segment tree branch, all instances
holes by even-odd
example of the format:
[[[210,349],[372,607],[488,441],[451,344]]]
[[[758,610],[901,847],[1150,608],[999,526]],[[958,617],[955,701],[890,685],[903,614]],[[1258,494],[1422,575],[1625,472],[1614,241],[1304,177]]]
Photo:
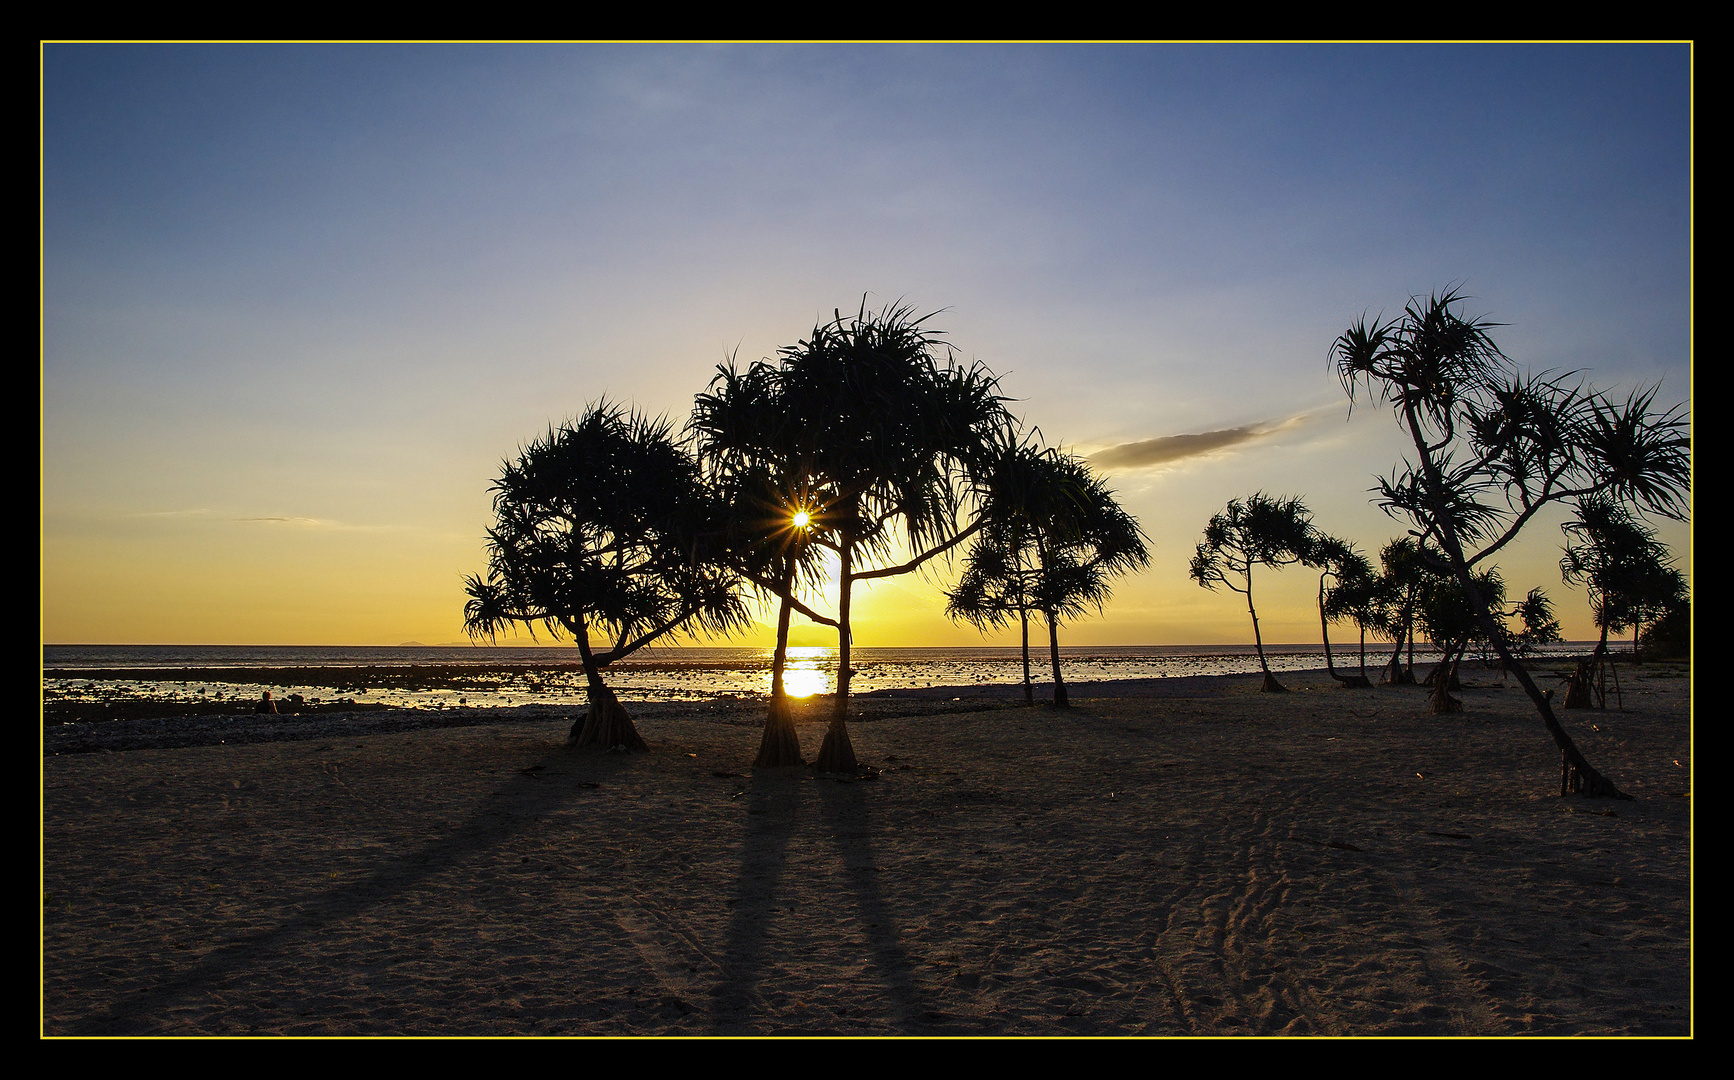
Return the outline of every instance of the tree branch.
[[[933,558],[950,550],[983,528],[985,522],[978,519],[975,523],[942,544],[906,563],[895,566],[855,573],[851,573],[848,577],[851,582],[861,580],[900,575],[914,570]]]

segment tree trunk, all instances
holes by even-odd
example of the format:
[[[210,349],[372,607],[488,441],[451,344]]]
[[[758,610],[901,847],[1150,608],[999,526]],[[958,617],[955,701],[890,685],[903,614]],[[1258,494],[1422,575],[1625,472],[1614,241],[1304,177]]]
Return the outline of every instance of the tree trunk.
[[[1059,648],[1057,638],[1057,618],[1054,612],[1045,612],[1049,633],[1051,663],[1054,681],[1054,704],[1056,708],[1069,708],[1069,699],[1061,670]]]
[[[1608,629],[1604,626],[1597,646],[1589,661],[1579,661],[1575,670],[1567,685],[1563,708],[1570,709],[1601,707],[1605,708],[1605,688],[1599,694],[1597,686],[1606,658]]]
[[[859,766],[846,725],[848,710],[850,677],[855,673],[851,669],[851,621],[850,617],[853,556],[853,533],[844,532],[839,535],[840,558],[838,623],[839,627],[839,664],[833,718],[824,737],[815,766],[820,772],[837,773],[856,773]]]
[[[758,754],[753,764],[753,768],[776,768],[804,765],[806,760],[802,757],[790,699],[779,693],[772,696]]]
[[[590,753],[621,752],[648,752],[649,748],[637,731],[631,718],[610,688],[602,681],[593,658],[586,633],[580,632],[576,637],[584,664],[589,710],[582,723],[568,736],[567,751]]]
[[[767,716],[758,755],[753,764],[753,768],[771,768],[804,765],[794,720],[792,707],[786,695],[784,681],[788,637],[792,611],[791,601],[785,596],[780,606],[777,642],[773,658],[773,678]],[[792,566],[785,583],[785,591],[792,591],[794,571]]]
[[[1428,679],[1432,684],[1431,709],[1436,714],[1456,713],[1463,711],[1463,701],[1451,696],[1450,690],[1458,688],[1457,675],[1457,663],[1467,648],[1467,643],[1453,647],[1453,643],[1447,643],[1440,663]]]
[[[1403,646],[1407,636],[1407,631],[1399,631],[1391,658],[1386,665],[1382,679],[1383,685],[1409,685],[1414,683],[1412,669],[1406,671],[1402,663]]]
[[[1263,649],[1258,617],[1252,600],[1251,567],[1249,562],[1246,573],[1247,586],[1246,595],[1255,636],[1255,646],[1264,676],[1260,692],[1287,692],[1287,688],[1281,685],[1274,677],[1270,669]]]
[[[1028,616],[1028,606],[1020,606],[1020,617],[1022,637],[1023,688],[1026,707],[1033,707],[1035,703],[1031,670]]]

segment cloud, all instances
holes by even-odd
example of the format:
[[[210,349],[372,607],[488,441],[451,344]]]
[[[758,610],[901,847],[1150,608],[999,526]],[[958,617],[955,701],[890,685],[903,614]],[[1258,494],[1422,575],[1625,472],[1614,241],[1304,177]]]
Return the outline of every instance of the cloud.
[[[1090,455],[1088,459],[1092,464],[1107,469],[1131,469],[1153,467],[1230,449],[1297,426],[1306,418],[1302,415],[1281,422],[1262,422],[1244,426],[1199,433],[1165,436],[1112,446]]]
[[[207,508],[142,512],[128,516],[139,518],[184,519],[294,527],[340,531],[378,531],[391,527],[376,525],[360,525],[336,520],[294,515],[257,515],[237,516],[230,512],[217,511]]]

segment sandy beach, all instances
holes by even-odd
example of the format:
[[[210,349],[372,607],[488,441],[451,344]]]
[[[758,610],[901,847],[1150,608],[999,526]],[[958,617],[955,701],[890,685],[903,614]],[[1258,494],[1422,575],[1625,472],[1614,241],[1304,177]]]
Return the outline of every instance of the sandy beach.
[[[1691,1034],[1690,681],[1681,665],[1621,668],[1625,708],[1562,714],[1586,755],[1636,800],[1559,798],[1559,759],[1522,691],[1471,671],[1462,715],[1433,716],[1419,688],[1339,689],[1320,673],[1284,676],[1294,694],[1260,695],[1253,676],[1075,686],[1073,710],[1010,707],[1009,689],[863,699],[851,734],[872,779],[823,778],[806,769],[752,771],[764,706],[750,701],[633,707],[652,754],[578,757],[560,751],[570,717],[514,715],[482,724],[284,741],[52,755],[42,759],[42,1031],[48,1035],[1684,1035]],[[826,715],[816,702],[800,722],[803,750],[816,754]]]

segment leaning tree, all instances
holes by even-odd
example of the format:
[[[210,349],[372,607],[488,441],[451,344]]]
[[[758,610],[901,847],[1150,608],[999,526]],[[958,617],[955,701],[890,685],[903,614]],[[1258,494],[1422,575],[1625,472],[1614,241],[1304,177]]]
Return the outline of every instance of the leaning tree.
[[[572,638],[580,652],[590,708],[583,722],[575,726],[567,745],[574,750],[649,749],[601,674],[608,666],[664,636],[687,628],[723,633],[748,622],[735,575],[722,558],[719,503],[701,481],[695,461],[674,442],[668,422],[648,418],[604,401],[525,447],[516,461],[507,461],[492,486],[495,522],[487,532],[488,571],[466,578],[465,627],[472,637],[492,637],[516,624]],[[591,634],[603,634],[607,644],[598,649]]]
[[[1555,717],[1551,703],[1513,653],[1475,582],[1476,568],[1512,542],[1542,507],[1601,495],[1635,509],[1683,519],[1690,480],[1690,440],[1683,406],[1659,410],[1656,387],[1635,391],[1621,402],[1569,376],[1525,376],[1495,344],[1488,332],[1496,323],[1459,316],[1460,293],[1454,288],[1424,299],[1411,298],[1402,315],[1388,321],[1361,319],[1333,343],[1329,354],[1352,406],[1361,394],[1391,406],[1416,455],[1379,483],[1380,505],[1409,521],[1420,548],[1455,577],[1503,665],[1517,677],[1562,753],[1562,792],[1625,798],[1614,783],[1591,767]]]
[[[1262,644],[1262,637],[1253,597],[1253,568],[1261,565],[1274,569],[1297,563],[1309,557],[1316,539],[1309,511],[1298,498],[1273,498],[1260,492],[1243,499],[1230,500],[1225,510],[1211,517],[1189,567],[1190,576],[1205,588],[1213,590],[1220,584],[1245,596],[1254,631],[1256,649],[1264,676],[1262,692],[1287,692],[1272,674]]]

